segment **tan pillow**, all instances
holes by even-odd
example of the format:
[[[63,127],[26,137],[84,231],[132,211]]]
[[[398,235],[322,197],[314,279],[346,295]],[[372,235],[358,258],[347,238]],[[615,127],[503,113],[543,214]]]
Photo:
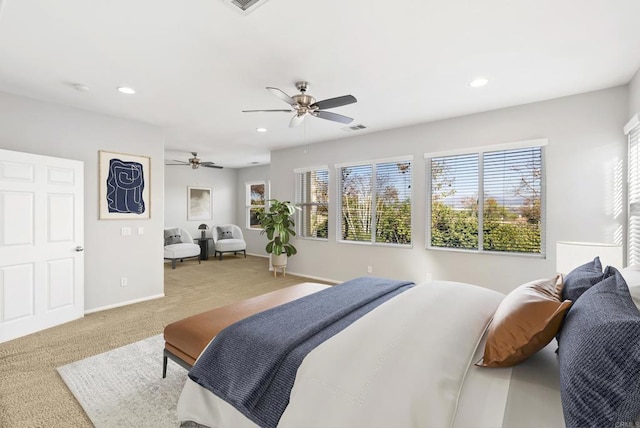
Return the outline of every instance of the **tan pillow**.
[[[522,285],[510,292],[502,301],[496,311],[487,333],[487,337],[483,359],[475,365],[486,367],[506,367],[516,365],[546,346],[556,335],[566,312],[573,303],[569,300],[561,301],[561,293],[563,285],[562,273],[548,280],[537,280]]]

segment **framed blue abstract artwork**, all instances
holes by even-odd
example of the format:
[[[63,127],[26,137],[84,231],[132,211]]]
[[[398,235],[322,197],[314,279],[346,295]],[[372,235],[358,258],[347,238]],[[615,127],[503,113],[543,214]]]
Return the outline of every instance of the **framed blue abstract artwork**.
[[[103,151],[99,151],[99,219],[150,219],[150,157]]]

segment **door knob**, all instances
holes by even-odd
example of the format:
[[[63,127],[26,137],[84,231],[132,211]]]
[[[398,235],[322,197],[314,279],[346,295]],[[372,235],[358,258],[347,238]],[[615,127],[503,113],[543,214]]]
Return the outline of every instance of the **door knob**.
[[[81,246],[76,246],[75,249],[76,252],[80,252],[84,251],[84,248]]]

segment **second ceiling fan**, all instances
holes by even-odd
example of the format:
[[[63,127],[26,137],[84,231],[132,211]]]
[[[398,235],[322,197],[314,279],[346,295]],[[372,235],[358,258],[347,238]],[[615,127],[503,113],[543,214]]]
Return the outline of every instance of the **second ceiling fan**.
[[[326,111],[324,110],[351,104],[357,102],[356,98],[352,95],[348,95],[317,101],[313,96],[305,94],[310,83],[303,81],[296,82],[296,88],[301,92],[298,95],[290,96],[280,89],[273,87],[267,87],[266,89],[276,96],[290,105],[293,109],[259,110],[243,110],[243,112],[280,112],[295,113],[289,124],[290,127],[298,127],[303,121],[305,116],[309,115],[336,122],[347,124],[352,122],[353,118],[338,114]]]
[[[223,169],[223,167],[217,165],[213,162],[207,161],[203,161],[198,158],[198,152],[190,152],[193,156],[192,158],[188,158],[188,161],[177,160],[173,160],[173,162],[179,162],[177,163],[166,163],[165,165],[189,166],[193,169],[197,169],[201,166],[210,168]]]

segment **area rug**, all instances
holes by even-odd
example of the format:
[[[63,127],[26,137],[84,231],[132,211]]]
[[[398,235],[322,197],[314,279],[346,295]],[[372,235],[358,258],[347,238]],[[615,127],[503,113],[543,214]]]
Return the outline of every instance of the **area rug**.
[[[96,428],[127,427],[179,427],[176,412],[177,401],[187,378],[187,371],[170,362],[166,378],[162,379],[162,358],[164,342],[161,334],[135,343],[57,368],[60,375],[70,390],[81,405]]]

